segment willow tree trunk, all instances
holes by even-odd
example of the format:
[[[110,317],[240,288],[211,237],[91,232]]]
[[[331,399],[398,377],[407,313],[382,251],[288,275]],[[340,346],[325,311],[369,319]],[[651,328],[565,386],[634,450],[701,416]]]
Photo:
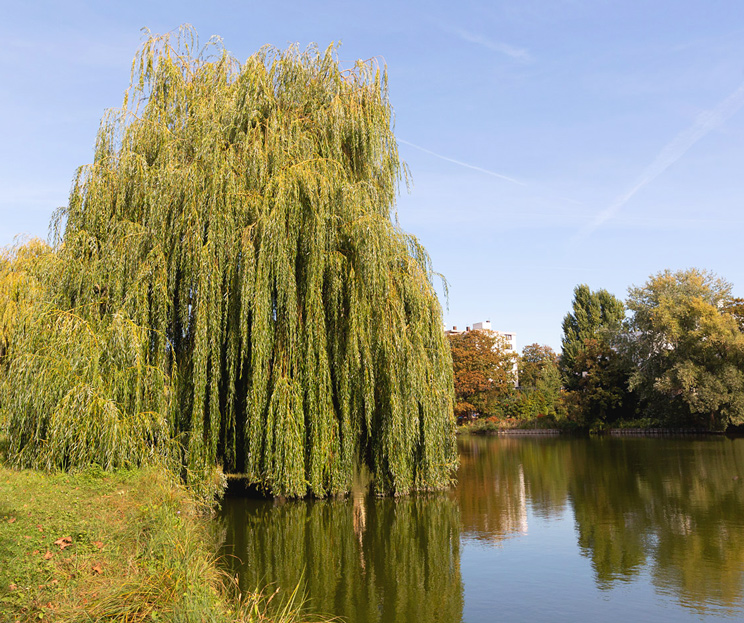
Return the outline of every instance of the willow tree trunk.
[[[452,368],[428,256],[416,239],[401,230],[393,214],[402,169],[393,132],[385,71],[369,61],[342,71],[333,52],[264,49],[241,65],[214,40],[198,53],[194,33],[186,28],[177,35],[150,38],[137,55],[123,108],[103,118],[92,165],[80,169],[67,207],[58,215],[64,251],[72,261],[64,283],[68,306],[98,299],[97,313],[108,314],[122,308],[137,324],[151,329],[150,364],[174,374],[176,402],[172,433],[182,441],[184,466],[193,479],[218,462],[278,495],[321,495],[348,491],[356,461],[370,466],[379,492],[396,493],[440,487],[449,482],[455,463]]]

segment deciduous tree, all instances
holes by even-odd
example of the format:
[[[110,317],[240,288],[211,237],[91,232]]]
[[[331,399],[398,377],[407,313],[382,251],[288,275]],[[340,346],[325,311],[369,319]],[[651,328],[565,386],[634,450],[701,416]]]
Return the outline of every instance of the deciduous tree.
[[[566,393],[570,419],[587,426],[611,423],[623,418],[633,418],[635,406],[634,397],[630,396],[628,390],[628,381],[629,373],[627,361],[607,339],[586,338],[573,362],[576,381],[573,388]]]
[[[744,331],[744,298],[732,297],[723,301],[721,308],[722,311],[734,317],[741,331]]]
[[[456,401],[455,412],[460,416],[476,413],[488,415],[490,405],[500,397],[512,391],[514,387],[514,354],[507,350],[504,338],[492,332],[474,330],[450,336],[453,366]]]
[[[627,347],[636,367],[631,379],[631,386],[654,413],[674,423],[709,427],[715,429],[744,422],[744,337],[734,315],[723,310],[730,298],[731,286],[726,281],[707,271],[692,269],[674,272],[667,270],[652,276],[644,286],[630,288],[628,306],[632,313],[628,329]]]
[[[525,346],[519,360],[519,389],[508,409],[511,414],[521,418],[529,419],[544,416],[556,416],[562,411],[561,398],[561,377],[558,365],[558,357],[550,346],[535,344]]]
[[[557,367],[558,361],[558,356],[550,346],[535,343],[525,346],[519,359],[519,374],[518,378],[520,387],[536,387],[546,369],[553,367]]]
[[[123,108],[105,115],[98,135],[93,164],[80,168],[67,205],[57,216],[63,262],[55,302],[61,310],[76,310],[82,322],[70,331],[101,331],[113,340],[93,344],[114,348],[128,323],[145,331],[136,361],[173,379],[172,400],[164,407],[174,437],[180,443],[184,472],[195,481],[219,464],[276,494],[320,496],[349,490],[356,461],[369,465],[378,491],[398,493],[447,485],[455,465],[452,369],[428,254],[414,237],[402,231],[393,215],[399,183],[405,171],[393,132],[385,69],[370,61],[341,68],[334,48],[280,51],[266,47],[241,64],[214,39],[202,49],[188,27],[173,35],[150,37],[136,57]],[[34,407],[33,395],[53,395],[40,368],[23,389],[25,437],[18,435],[13,458],[18,464],[34,464],[42,447],[50,413]],[[134,399],[132,379],[123,373],[101,402],[121,395]]]

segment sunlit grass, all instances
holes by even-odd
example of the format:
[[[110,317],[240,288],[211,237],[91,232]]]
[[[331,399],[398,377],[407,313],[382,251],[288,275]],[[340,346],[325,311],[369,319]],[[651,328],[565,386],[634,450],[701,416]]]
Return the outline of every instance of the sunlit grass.
[[[182,487],[172,482],[163,472],[152,469],[107,473],[97,469],[71,474],[45,474],[33,471],[17,471],[0,466],[0,621],[181,621],[188,622],[255,621],[298,621],[299,599],[288,599],[285,609],[270,618],[265,615],[267,598],[259,593],[240,594],[234,580],[221,571],[216,556],[216,546],[205,511]],[[59,539],[69,537],[70,545]]]

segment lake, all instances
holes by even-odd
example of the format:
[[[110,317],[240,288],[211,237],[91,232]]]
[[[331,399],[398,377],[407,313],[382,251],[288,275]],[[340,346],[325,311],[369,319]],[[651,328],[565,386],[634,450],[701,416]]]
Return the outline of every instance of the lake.
[[[224,539],[223,558],[230,571],[237,574],[242,590],[282,587],[275,604],[299,583],[309,612],[342,617],[351,623],[528,621],[532,622],[723,621],[744,620],[744,440],[720,437],[688,438],[630,438],[486,437],[462,436],[458,442],[461,461],[457,486],[446,492],[383,500],[358,492],[343,500],[277,502],[242,498],[225,498],[220,518]]]

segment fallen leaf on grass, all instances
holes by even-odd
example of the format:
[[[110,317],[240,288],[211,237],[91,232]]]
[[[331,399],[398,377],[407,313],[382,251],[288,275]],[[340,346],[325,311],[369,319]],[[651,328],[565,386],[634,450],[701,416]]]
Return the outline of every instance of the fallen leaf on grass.
[[[16,517],[12,517],[8,519],[8,523],[11,524],[16,522]]]
[[[16,590],[17,589],[17,585],[15,583],[11,583],[9,586],[9,590],[12,591]]]
[[[30,539],[33,537],[25,535],[22,537],[26,539]]]
[[[48,560],[52,558],[53,557],[53,553],[49,551],[48,551],[44,554],[43,558],[46,560]]]
[[[69,536],[65,536],[67,537],[62,537],[53,542],[55,543],[54,544],[59,546],[61,550],[63,550],[68,547],[72,545],[72,538]]]
[[[94,541],[93,543],[99,550],[103,548],[104,544],[103,542],[99,541]]]
[[[95,565],[94,567],[93,565],[92,571],[93,575],[98,575],[103,573],[103,571],[100,565]]]

